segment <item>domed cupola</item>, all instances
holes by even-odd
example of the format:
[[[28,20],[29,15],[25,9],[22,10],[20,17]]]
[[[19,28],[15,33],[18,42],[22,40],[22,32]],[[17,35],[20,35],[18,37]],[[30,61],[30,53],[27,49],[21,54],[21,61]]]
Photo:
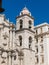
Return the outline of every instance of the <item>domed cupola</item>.
[[[26,15],[24,14],[31,16],[31,14],[27,8],[25,6],[22,11],[21,10],[20,15]]]

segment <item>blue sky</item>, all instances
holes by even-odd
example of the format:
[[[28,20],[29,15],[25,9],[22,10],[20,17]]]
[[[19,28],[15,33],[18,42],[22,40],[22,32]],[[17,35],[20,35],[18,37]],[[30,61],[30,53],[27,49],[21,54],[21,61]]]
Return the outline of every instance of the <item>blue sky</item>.
[[[21,10],[26,6],[31,13],[32,15],[35,19],[34,24],[37,25],[45,22],[49,23],[49,0],[2,0],[3,2],[3,6],[2,7],[6,10],[1,14],[5,14],[6,18],[8,19],[9,17],[9,20],[15,24],[16,22],[16,16],[18,16]]]

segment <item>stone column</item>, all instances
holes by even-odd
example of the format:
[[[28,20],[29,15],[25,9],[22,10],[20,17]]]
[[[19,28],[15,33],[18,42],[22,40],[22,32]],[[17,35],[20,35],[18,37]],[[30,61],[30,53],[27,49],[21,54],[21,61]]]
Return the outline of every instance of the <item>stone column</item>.
[[[22,51],[21,50],[18,54],[20,63],[19,65],[23,65],[23,59],[24,55]]]
[[[1,27],[0,29],[0,47],[1,45]]]
[[[13,31],[13,49],[15,49],[15,31]]]
[[[1,65],[1,53],[2,53],[0,48],[0,65]]]
[[[11,56],[11,52],[9,52],[8,55],[8,62],[9,60],[8,65],[12,65],[12,61],[11,58],[12,60]]]
[[[8,50],[10,47],[10,32],[9,30],[9,34],[8,45]]]
[[[0,43],[1,41],[1,28],[0,30]],[[1,60],[1,48],[0,50],[0,62]],[[1,47],[1,42],[0,45]],[[0,64],[1,65],[1,61]]]
[[[10,47],[12,50],[13,46],[13,34],[12,36],[13,32],[14,31],[10,30]]]
[[[9,65],[9,56],[7,52],[7,65]]]
[[[0,30],[0,65],[1,65],[1,56],[2,52],[1,47],[2,49],[1,44],[1,27]]]
[[[23,56],[19,56],[19,57],[20,64],[18,65],[23,65]]]
[[[12,65],[14,65],[14,59],[15,53],[13,51],[12,56]]]

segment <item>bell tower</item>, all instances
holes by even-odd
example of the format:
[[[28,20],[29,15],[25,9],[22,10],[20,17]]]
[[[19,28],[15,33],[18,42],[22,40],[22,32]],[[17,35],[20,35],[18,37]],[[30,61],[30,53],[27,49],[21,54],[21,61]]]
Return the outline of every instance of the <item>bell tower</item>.
[[[16,28],[17,30],[26,28],[29,29],[33,30],[34,26],[34,19],[31,15],[31,11],[30,13],[29,11],[25,6],[22,11],[21,11],[19,16],[17,18]]]
[[[21,61],[21,65],[35,65],[34,58],[35,60],[35,55],[34,57],[35,53],[35,49],[34,38],[35,33],[34,30],[34,19],[31,15],[31,14],[27,8],[25,6],[22,11],[21,10],[20,15],[15,19],[17,20],[16,23],[16,38],[17,50],[19,46],[19,50],[22,52],[21,55],[23,54],[23,59]],[[19,63],[18,65],[20,65]],[[20,56],[19,55],[19,57],[20,57]]]

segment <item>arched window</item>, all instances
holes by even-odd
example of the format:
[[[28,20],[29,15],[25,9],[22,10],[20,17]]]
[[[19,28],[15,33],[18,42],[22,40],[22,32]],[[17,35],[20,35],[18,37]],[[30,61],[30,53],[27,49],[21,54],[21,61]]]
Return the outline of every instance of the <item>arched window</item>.
[[[29,29],[31,29],[32,22],[33,21],[29,20]]]
[[[38,46],[35,46],[36,50],[36,53],[38,53]]]
[[[38,56],[35,56],[35,62],[36,64],[40,61],[39,60]]]
[[[16,54],[14,57],[14,60],[16,60]]]
[[[41,36],[41,42],[43,42],[43,36]]]
[[[22,36],[19,36],[20,47],[21,45],[22,47]]]
[[[20,29],[22,29],[23,25],[23,20],[21,18],[20,23]]]
[[[42,32],[42,27],[41,29],[41,34]]]
[[[37,31],[36,29],[36,33],[37,35]]]
[[[29,48],[31,48],[32,38],[30,35],[29,40]]]
[[[32,43],[32,37],[30,35],[29,39],[29,43]]]

